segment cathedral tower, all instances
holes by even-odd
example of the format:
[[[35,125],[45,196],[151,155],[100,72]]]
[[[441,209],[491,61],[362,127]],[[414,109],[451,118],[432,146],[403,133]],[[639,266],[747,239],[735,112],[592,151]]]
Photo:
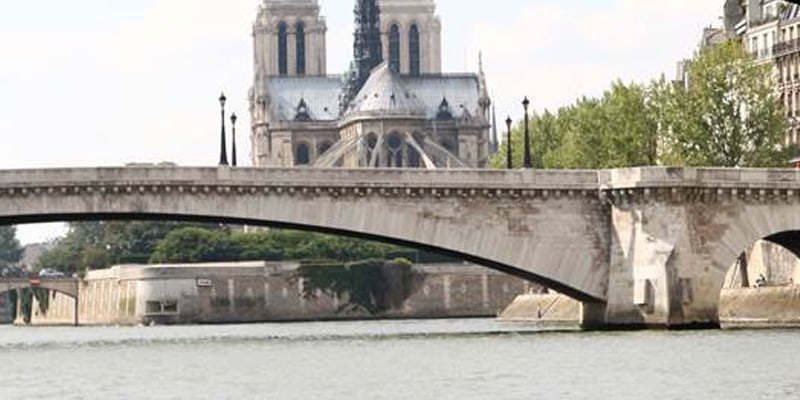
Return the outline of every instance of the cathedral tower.
[[[255,50],[255,71],[257,76],[301,76],[305,75],[320,76],[326,74],[326,34],[327,28],[325,19],[320,16],[320,7],[317,0],[265,0],[260,7],[253,31]]]
[[[379,0],[381,15],[381,30],[383,38],[383,54],[393,71],[405,75],[438,74],[442,73],[441,36],[441,20],[435,15],[436,7],[434,0]]]

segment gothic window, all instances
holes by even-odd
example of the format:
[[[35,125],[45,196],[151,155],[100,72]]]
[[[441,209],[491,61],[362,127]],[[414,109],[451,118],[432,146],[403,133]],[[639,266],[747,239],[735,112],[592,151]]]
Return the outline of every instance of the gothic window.
[[[306,165],[310,164],[310,146],[306,143],[302,143],[297,146],[296,150],[295,159],[295,165]]]
[[[288,75],[288,25],[282,21],[278,26],[278,63],[279,75]]]
[[[389,38],[389,65],[391,70],[396,73],[400,73],[400,29],[396,24],[391,26]]]
[[[306,72],[306,43],[305,26],[303,22],[298,22],[296,26],[296,70],[298,75],[304,75]]]
[[[416,24],[411,26],[409,33],[409,63],[410,61],[409,71],[412,76],[419,76],[421,73],[421,59],[420,38],[420,34],[418,26]]]
[[[367,137],[367,142],[366,140],[367,147],[367,151],[366,158],[367,166],[371,166],[370,164],[372,160],[373,156],[377,157],[380,151],[377,149],[378,139],[377,135],[371,132]]]
[[[399,134],[394,133],[389,136],[387,143],[390,154],[390,167],[401,168],[403,167],[403,154],[403,140]]]

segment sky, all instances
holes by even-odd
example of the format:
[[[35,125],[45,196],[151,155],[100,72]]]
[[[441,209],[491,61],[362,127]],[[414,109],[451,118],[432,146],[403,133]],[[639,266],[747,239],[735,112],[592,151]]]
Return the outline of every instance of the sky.
[[[41,0],[33,1],[5,1],[0,7],[0,128],[4,140],[0,150],[0,169],[63,167],[120,166],[127,163],[171,161],[183,166],[212,166],[218,159],[219,107],[217,99],[223,90],[229,99],[228,109],[240,115],[238,142],[242,156],[249,154],[247,93],[252,81],[252,24],[260,0],[141,0],[130,2],[115,0]],[[486,73],[499,118],[521,118],[523,96],[531,97],[534,109],[557,109],[582,96],[597,96],[615,80],[644,82],[662,75],[674,76],[676,61],[692,56],[704,27],[719,24],[723,0],[498,0],[490,1],[437,0],[437,11],[443,22],[443,68],[445,72],[477,72],[479,52],[483,52]],[[352,56],[352,0],[319,0],[328,24],[328,73],[344,71]],[[63,233],[63,225],[21,226],[18,233],[23,244],[45,240]]]

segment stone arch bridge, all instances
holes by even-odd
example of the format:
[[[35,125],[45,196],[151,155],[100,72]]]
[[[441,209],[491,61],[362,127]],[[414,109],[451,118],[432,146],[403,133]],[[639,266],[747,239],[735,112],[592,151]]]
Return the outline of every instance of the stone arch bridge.
[[[717,300],[727,271],[742,251],[763,237],[800,253],[800,212],[800,171],[657,168],[593,171],[393,170],[369,169],[263,169],[132,167],[122,168],[19,170],[0,171],[0,223],[9,224],[89,219],[173,219],[265,225],[341,234],[436,250],[538,282],[584,302],[582,322],[588,326],[673,326],[717,324]]]

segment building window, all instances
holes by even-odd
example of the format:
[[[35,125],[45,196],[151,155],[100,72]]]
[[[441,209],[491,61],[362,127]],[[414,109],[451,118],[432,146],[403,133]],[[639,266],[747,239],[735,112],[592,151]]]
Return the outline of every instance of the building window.
[[[298,22],[296,26],[296,70],[298,75],[304,75],[306,72],[306,43],[305,26],[303,22]]]
[[[410,61],[409,71],[412,76],[419,76],[421,73],[421,59],[420,38],[420,34],[419,29],[416,25],[412,25],[409,32],[409,63]]]
[[[390,30],[389,41],[389,64],[391,71],[396,73],[400,73],[400,28],[396,25],[392,25]]]
[[[377,148],[378,144],[378,138],[376,134],[370,133],[367,137],[366,144],[367,148],[366,157],[367,168],[372,166],[373,157],[378,159],[375,165],[379,166],[379,149]]]
[[[310,149],[309,145],[305,143],[300,143],[296,149],[295,164],[298,165],[306,165],[310,164]]]
[[[285,22],[281,22],[278,27],[278,63],[279,75],[288,75],[288,26]]]
[[[390,155],[390,163],[389,167],[400,168],[404,167],[403,140],[399,134],[394,133],[389,136],[387,142],[388,148]]]

